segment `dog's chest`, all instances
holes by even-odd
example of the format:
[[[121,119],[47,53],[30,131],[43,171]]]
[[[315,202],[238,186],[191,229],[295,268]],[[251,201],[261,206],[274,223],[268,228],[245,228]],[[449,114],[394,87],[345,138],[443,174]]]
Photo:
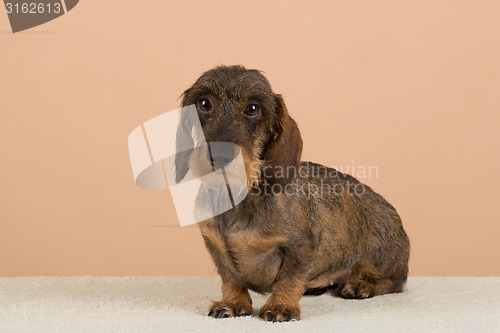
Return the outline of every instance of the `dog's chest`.
[[[225,237],[226,241],[225,244],[236,271],[241,281],[250,285],[255,289],[260,289],[257,291],[269,291],[276,278],[282,260],[282,256],[279,249],[279,245],[285,240],[280,237],[264,237],[255,232],[247,231],[240,231],[226,234]]]

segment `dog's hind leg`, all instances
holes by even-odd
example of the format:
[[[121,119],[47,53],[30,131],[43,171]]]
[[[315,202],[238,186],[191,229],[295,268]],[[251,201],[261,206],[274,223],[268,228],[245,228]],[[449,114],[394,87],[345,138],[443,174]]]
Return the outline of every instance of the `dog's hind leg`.
[[[331,295],[349,299],[363,299],[385,294],[390,293],[401,292],[406,280],[406,274],[399,278],[389,278],[382,275],[378,272],[374,266],[366,262],[360,262],[354,266],[352,270],[335,280],[333,284],[329,289]]]

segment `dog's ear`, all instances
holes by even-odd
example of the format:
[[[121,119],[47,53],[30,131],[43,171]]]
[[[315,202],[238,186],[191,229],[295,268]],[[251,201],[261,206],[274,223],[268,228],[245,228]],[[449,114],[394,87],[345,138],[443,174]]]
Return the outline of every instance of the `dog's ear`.
[[[265,167],[264,165],[263,175],[266,181],[272,184],[279,184],[283,186],[291,182],[298,171],[302,150],[303,143],[298,126],[295,122],[289,115],[283,99],[281,95],[276,94],[275,97],[277,104],[275,123],[275,132],[268,145],[264,155]]]
[[[194,145],[194,141],[192,135],[191,129],[192,125],[189,117],[187,112],[181,111],[181,118],[177,127],[176,140],[175,170],[176,178],[176,183],[179,183],[186,175],[189,170],[189,161]]]

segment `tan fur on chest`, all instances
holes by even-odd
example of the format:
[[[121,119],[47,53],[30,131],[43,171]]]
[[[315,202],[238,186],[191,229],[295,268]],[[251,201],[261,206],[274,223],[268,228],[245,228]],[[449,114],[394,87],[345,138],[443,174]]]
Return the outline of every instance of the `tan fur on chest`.
[[[199,226],[203,235],[210,240],[212,244],[216,247],[226,266],[242,283],[250,285],[256,290],[265,292],[270,290],[276,278],[282,259],[279,247],[288,240],[286,237],[280,236],[267,237],[263,236],[257,231],[253,230],[235,231],[222,235],[215,229],[207,226],[203,227]]]

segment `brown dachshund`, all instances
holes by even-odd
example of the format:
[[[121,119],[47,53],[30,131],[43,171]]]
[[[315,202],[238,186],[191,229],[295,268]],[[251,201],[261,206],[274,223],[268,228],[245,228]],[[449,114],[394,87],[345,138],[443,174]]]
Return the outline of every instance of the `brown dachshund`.
[[[248,70],[241,66],[221,66],[204,73],[183,95],[183,106],[195,104],[206,142],[230,142],[240,147],[247,175],[248,195],[241,203],[225,213],[199,223],[202,236],[222,279],[222,299],[212,304],[208,315],[217,318],[244,316],[252,313],[252,301],[248,291],[272,293],[258,315],[266,321],[287,321],[300,319],[299,301],[304,294],[320,294],[328,291],[333,295],[351,299],[360,299],[388,293],[401,292],[407,279],[409,254],[409,241],[397,212],[384,198],[351,176],[312,162],[301,162],[302,141],[299,129],[287,110],[282,96],[273,92],[267,79],[257,70]],[[219,156],[203,153],[191,157],[191,164],[199,164],[200,157],[217,169],[230,164],[234,153]]]

